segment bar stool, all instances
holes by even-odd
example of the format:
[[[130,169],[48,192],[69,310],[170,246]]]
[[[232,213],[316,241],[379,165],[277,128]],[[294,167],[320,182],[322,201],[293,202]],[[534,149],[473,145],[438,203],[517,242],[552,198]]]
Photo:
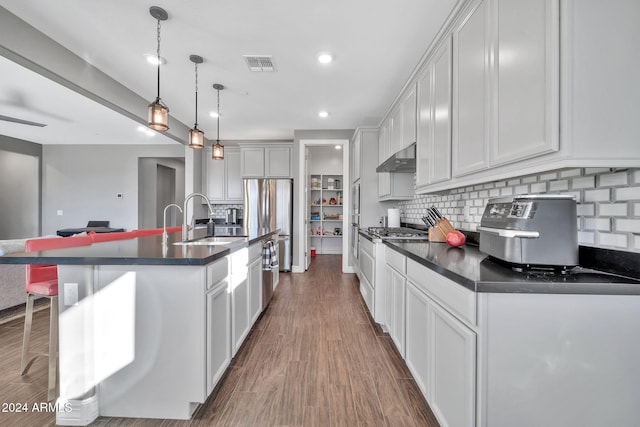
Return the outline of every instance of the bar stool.
[[[27,298],[21,364],[21,375],[26,375],[36,358],[40,356],[47,356],[49,360],[48,373],[48,401],[54,400],[56,396],[57,363],[58,343],[58,284],[57,265],[26,265],[26,273],[25,290],[27,294]],[[49,353],[40,353],[29,358],[29,348],[32,323],[34,298],[38,296],[50,298],[49,343]],[[78,246],[86,246],[91,244],[91,238],[87,235],[78,237],[30,239],[25,242],[25,252],[30,252]]]

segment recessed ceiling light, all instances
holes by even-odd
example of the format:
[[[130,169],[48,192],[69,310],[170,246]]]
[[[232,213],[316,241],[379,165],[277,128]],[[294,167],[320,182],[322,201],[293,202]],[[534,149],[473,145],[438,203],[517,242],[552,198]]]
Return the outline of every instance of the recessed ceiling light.
[[[214,118],[217,118],[218,117],[218,113],[215,111],[211,111],[209,115]]]
[[[341,150],[342,149],[342,145],[335,145],[335,149],[337,150]]]
[[[151,136],[155,135],[156,132],[155,132],[147,127],[143,126],[138,126],[137,129],[139,131],[146,134],[146,135]]]
[[[318,114],[319,117],[323,118],[327,118],[329,116],[329,112],[327,111],[320,111]]]
[[[152,64],[152,65],[156,66],[158,65],[157,56],[158,55],[150,54],[146,54],[144,55],[148,63]],[[160,63],[161,65],[166,64],[166,59],[162,57],[160,57]]]
[[[320,63],[324,64],[328,64],[332,62],[333,60],[333,55],[330,53],[326,52],[322,52],[317,55],[317,59]]]

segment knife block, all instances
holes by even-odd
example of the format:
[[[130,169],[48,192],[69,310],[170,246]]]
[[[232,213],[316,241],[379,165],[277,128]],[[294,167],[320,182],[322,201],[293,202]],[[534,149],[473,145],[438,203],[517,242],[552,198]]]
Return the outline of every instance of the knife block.
[[[428,240],[431,242],[446,242],[446,237],[439,229],[435,227],[432,227],[428,229]]]

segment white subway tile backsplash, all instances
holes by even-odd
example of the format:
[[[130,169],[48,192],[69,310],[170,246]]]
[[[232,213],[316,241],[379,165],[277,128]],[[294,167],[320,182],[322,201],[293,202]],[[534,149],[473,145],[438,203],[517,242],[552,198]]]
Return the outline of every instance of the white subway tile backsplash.
[[[547,186],[546,182],[542,182],[542,183],[531,184],[531,188],[530,192],[534,194],[542,193],[546,193]]]
[[[620,232],[629,232],[633,233],[640,234],[640,219],[615,219],[615,231]]]
[[[595,205],[593,204],[577,204],[576,208],[578,217],[579,216],[594,216],[595,214]]]
[[[627,248],[628,244],[628,240],[627,235],[623,234],[602,233],[598,233],[598,241],[599,245],[611,247],[622,248]]]
[[[628,212],[627,203],[618,203],[614,204],[606,203],[601,203],[598,207],[600,216],[627,216]]]
[[[583,226],[585,230],[611,231],[611,222],[609,218],[585,218],[584,221]]]
[[[557,178],[557,176],[558,176],[556,172],[551,172],[553,173],[546,173],[539,176],[539,180],[542,181],[549,181]]]
[[[400,202],[406,213],[403,217],[408,222],[422,224],[420,218],[428,207],[433,205],[441,209],[446,216],[454,222],[454,226],[467,230],[475,231],[481,220],[482,214],[489,199],[504,196],[529,193],[534,194],[558,193],[575,196],[577,204],[578,239],[580,244],[640,252],[640,180],[640,169],[617,172],[608,168],[573,168],[570,169],[468,186],[431,195],[416,195],[413,200]],[[466,214],[463,208],[469,209]]]
[[[629,187],[625,188],[619,188],[615,189],[615,197],[616,201],[629,200],[640,200],[640,187]]]
[[[514,188],[514,194],[528,194],[529,192],[529,186],[527,185],[519,185]]]
[[[579,169],[571,169],[560,171],[560,177],[563,178],[573,177],[580,176],[581,174],[581,169],[577,168]]]
[[[598,190],[591,190],[585,191],[584,201],[588,202],[605,201],[610,201],[610,189],[600,189]]]
[[[594,188],[595,186],[595,176],[586,176],[588,177],[575,178],[571,180],[572,188],[573,189],[581,189]]]
[[[599,173],[610,172],[610,168],[585,168],[584,173],[586,175],[596,174]]]
[[[553,181],[549,182],[549,191],[553,192],[556,191],[564,191],[568,190],[569,184],[568,180],[560,180],[556,181]]]
[[[595,244],[595,233],[593,232],[581,231],[579,232],[578,233],[578,240],[579,244],[587,244],[585,245]]]
[[[617,172],[619,173],[608,174],[604,174],[599,176],[599,187],[618,186],[628,185],[628,176],[627,172]]]

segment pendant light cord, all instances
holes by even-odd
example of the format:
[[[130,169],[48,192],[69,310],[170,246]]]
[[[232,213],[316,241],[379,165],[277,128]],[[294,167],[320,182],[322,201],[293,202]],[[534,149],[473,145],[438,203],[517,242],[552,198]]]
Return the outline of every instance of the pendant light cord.
[[[194,61],[195,69],[195,121],[194,128],[197,128],[198,122],[197,124],[198,114],[198,63]]]
[[[219,128],[220,116],[220,91],[218,88],[217,93],[217,108],[218,112],[217,119],[217,143],[219,143],[219,134],[220,126]]]
[[[161,36],[160,38],[161,24],[160,19],[158,19],[157,22],[157,95],[158,101],[160,98],[160,66],[161,62],[160,57],[160,48]]]

